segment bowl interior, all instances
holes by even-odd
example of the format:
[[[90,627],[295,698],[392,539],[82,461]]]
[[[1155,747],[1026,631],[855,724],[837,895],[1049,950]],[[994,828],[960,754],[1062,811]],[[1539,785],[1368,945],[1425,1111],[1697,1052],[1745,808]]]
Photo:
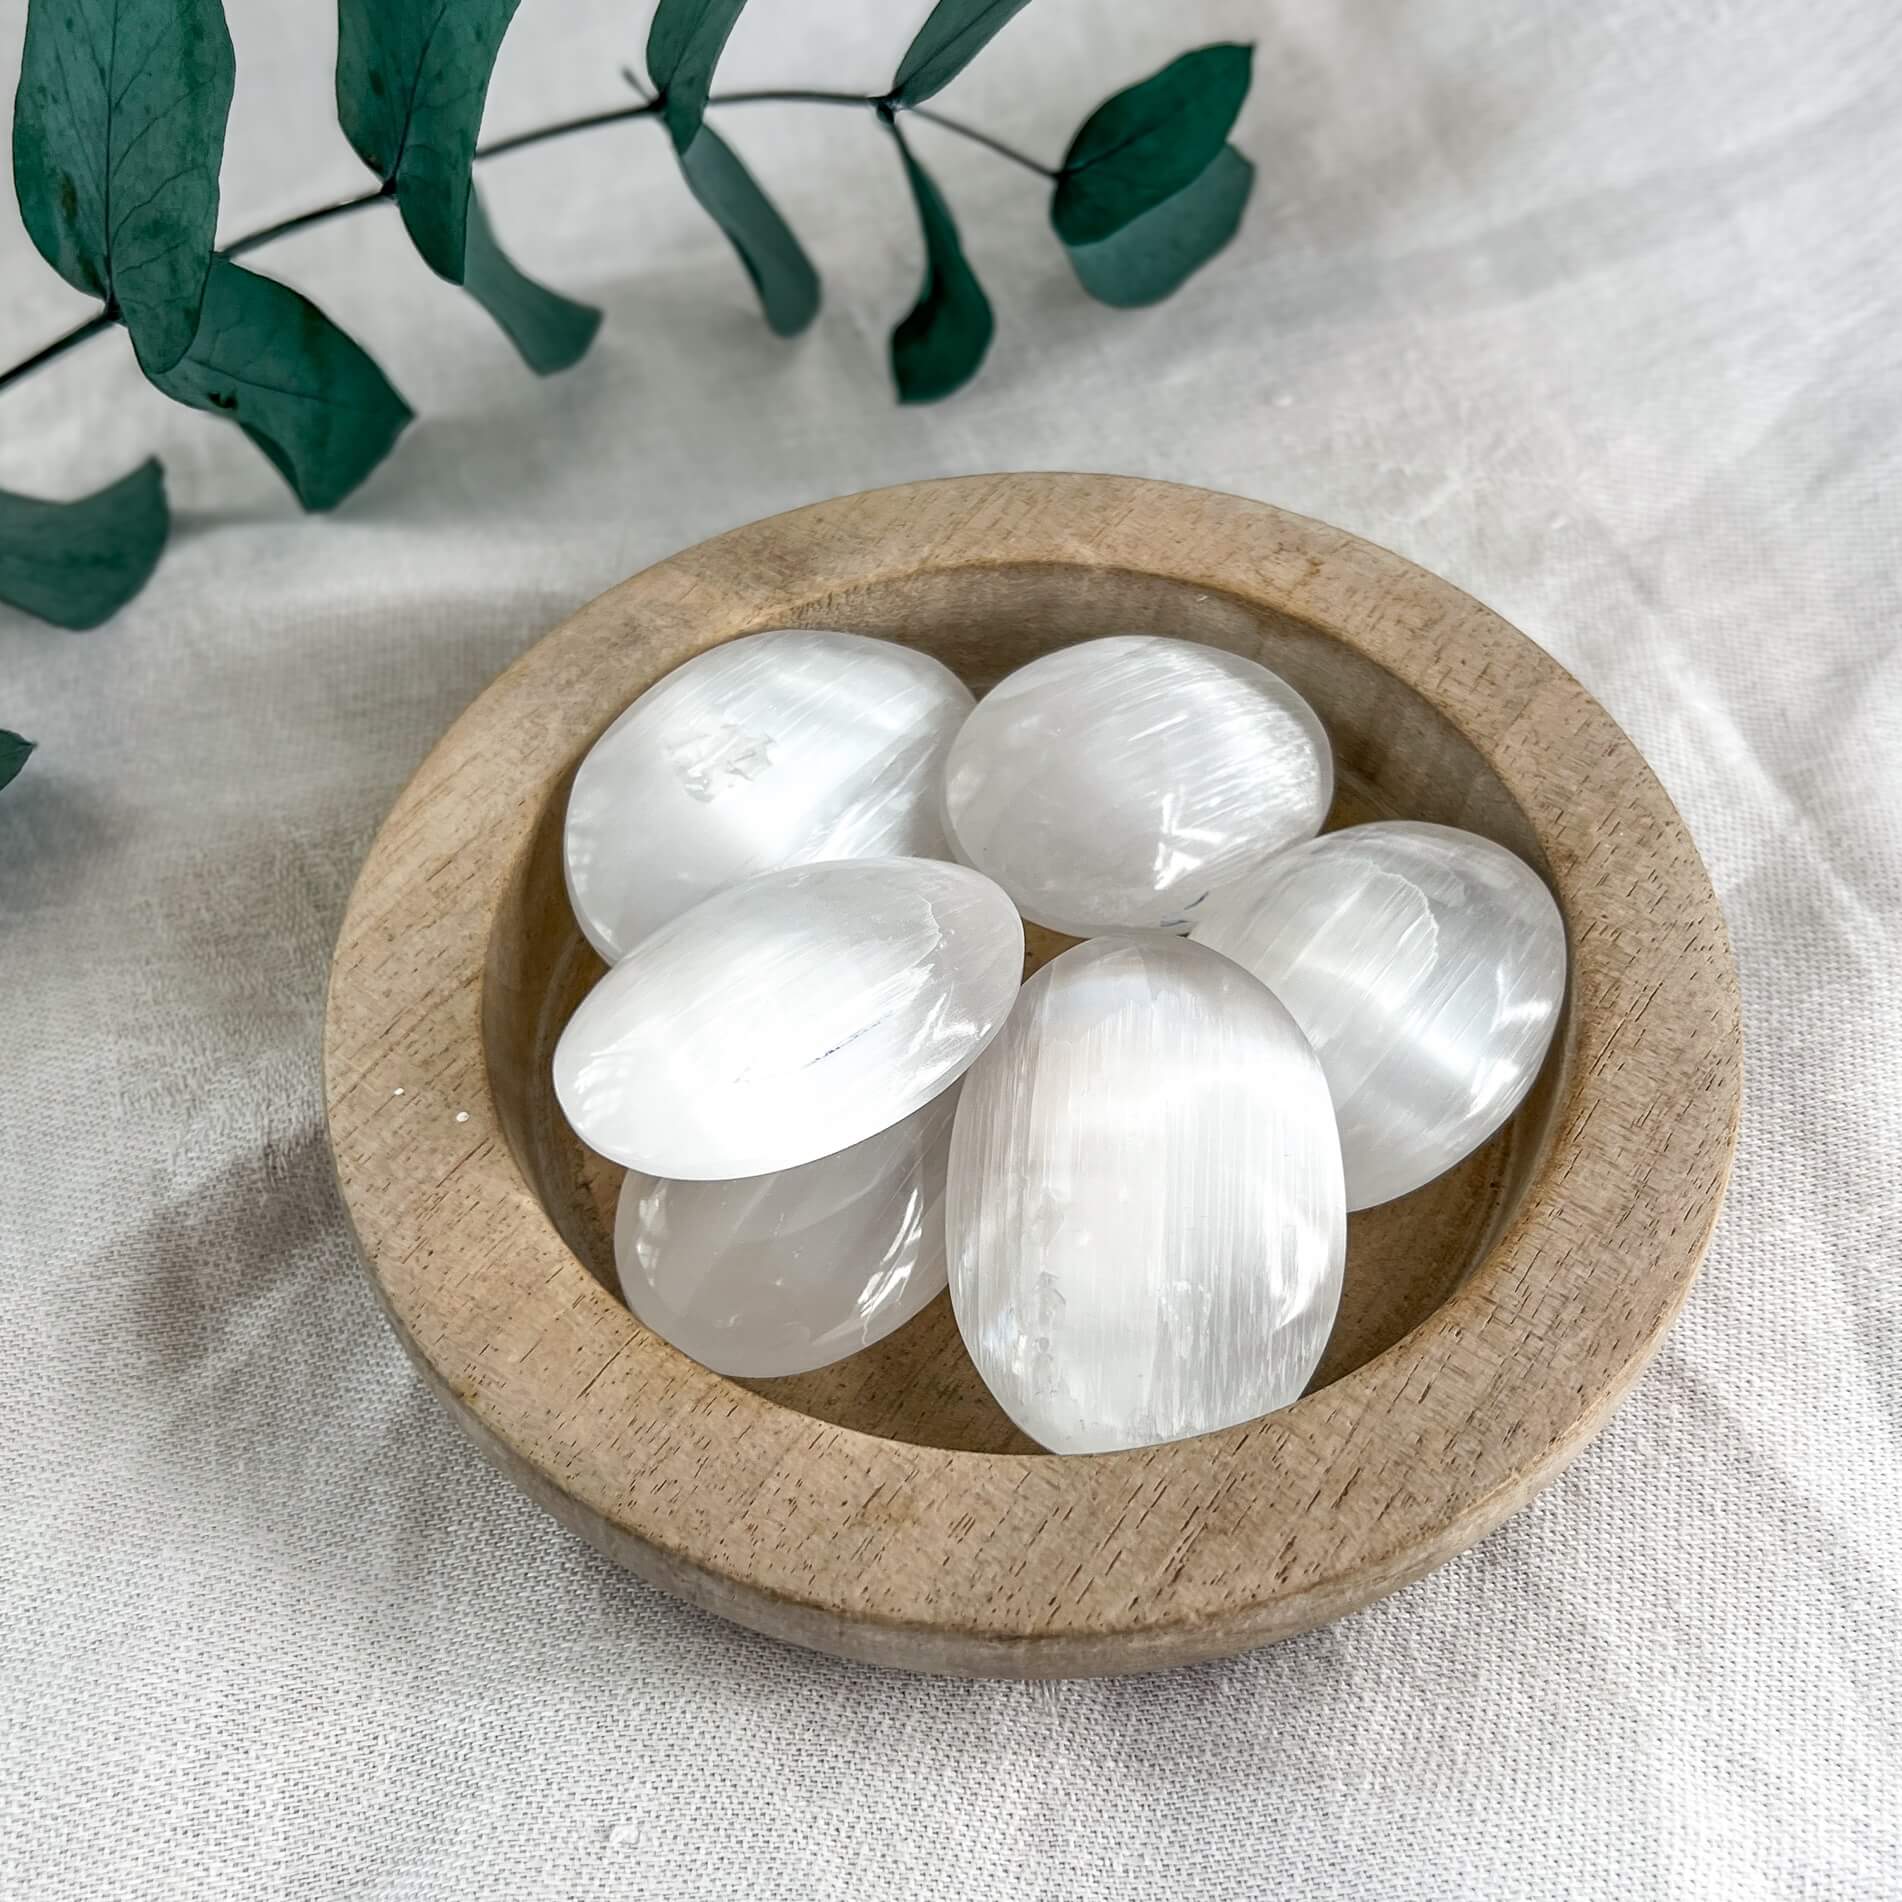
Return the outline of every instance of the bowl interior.
[[[1334,745],[1338,787],[1329,827],[1399,816],[1459,826],[1490,837],[1546,870],[1526,816],[1469,741],[1400,679],[1302,619],[1164,578],[1098,568],[1013,564],[943,573],[894,574],[811,603],[794,622],[903,640],[939,657],[979,693],[1037,654],[1099,635],[1140,630],[1208,643],[1264,661],[1301,690],[1325,722]],[[561,834],[569,779],[596,732],[581,737],[565,774],[544,792],[544,807],[495,917],[482,1000],[485,1053],[502,1127],[520,1168],[568,1246],[595,1277],[618,1294],[611,1237],[621,1172],[580,1145],[555,1105],[549,1063],[562,1026],[604,968],[575,925],[562,885]],[[1455,1169],[1400,1200],[1350,1216],[1342,1311],[1312,1388],[1326,1387],[1401,1340],[1447,1299],[1483,1257],[1537,1172],[1573,1037],[1569,993],[1550,1056],[1530,1098],[1498,1134]],[[964,1351],[945,1295],[870,1350],[805,1375],[740,1383],[786,1408],[893,1440],[975,1452],[1038,1452],[993,1402]],[[604,683],[598,731],[657,676],[633,630],[623,680]],[[1026,974],[1072,941],[1030,927]]]

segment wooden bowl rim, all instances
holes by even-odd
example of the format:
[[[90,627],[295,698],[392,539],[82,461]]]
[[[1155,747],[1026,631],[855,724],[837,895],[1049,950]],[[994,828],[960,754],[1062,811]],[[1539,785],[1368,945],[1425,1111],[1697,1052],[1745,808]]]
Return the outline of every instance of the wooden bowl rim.
[[[1671,801],[1609,715],[1545,652],[1451,584],[1357,537],[1252,500],[1135,478],[1022,473],[925,482],[835,499],[732,530],[621,582],[533,646],[462,714],[404,790],[372,847],[345,916],[326,1004],[324,1096],[340,1184],[371,1278],[402,1341],[481,1446],[561,1519],[647,1578],[751,1626],[838,1653],[925,1669],[1050,1674],[1136,1669],[1231,1651],[1310,1627],[1407,1582],[1492,1528],[1585,1445],[1639,1374],[1688,1290],[1716,1219],[1734,1148],[1740,1087],[1737,983],[1714,891]],[[797,1414],[700,1368],[641,1327],[568,1250],[504,1139],[483,1052],[482,1009],[493,917],[551,795],[619,705],[564,718],[577,682],[639,650],[662,671],[706,645],[767,625],[822,622],[825,598],[902,574],[1056,566],[1155,576],[1305,622],[1400,678],[1472,743],[1522,808],[1542,848],[1572,936],[1572,1054],[1539,1173],[1477,1271],[1415,1331],[1335,1384],[1264,1420],[1163,1448],[1071,1458],[942,1450],[877,1438]],[[1557,730],[1619,801],[1619,826],[1593,831],[1593,799],[1551,772],[1537,734]],[[1055,1525],[1101,1561],[1059,1579],[1045,1557]],[[405,1134],[394,1136],[392,1078],[404,1079]],[[1144,1542],[1155,1511],[1181,1550]],[[1123,1594],[1110,1574],[1129,1555],[1139,1588]]]

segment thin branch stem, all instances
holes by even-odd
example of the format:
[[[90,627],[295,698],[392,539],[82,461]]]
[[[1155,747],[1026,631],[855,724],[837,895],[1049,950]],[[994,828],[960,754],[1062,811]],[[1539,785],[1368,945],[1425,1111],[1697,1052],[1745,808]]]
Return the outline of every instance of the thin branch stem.
[[[972,141],[1048,180],[1053,180],[1059,176],[1057,169],[1045,165],[1033,157],[981,130],[927,107],[919,106],[907,109],[912,115]]]
[[[755,103],[794,103],[854,106],[876,110],[889,104],[880,97],[828,91],[796,90],[762,90],[711,95],[708,106],[724,106]],[[1033,157],[982,130],[930,108],[921,106],[897,108],[974,142],[1046,179],[1054,179],[1058,173]]]
[[[880,102],[873,96],[833,91],[802,89],[768,89],[710,95],[707,103],[712,106],[764,103],[818,104],[858,107],[868,109],[876,107]]]
[[[386,190],[378,189],[289,217],[269,226],[244,235],[221,248],[224,256],[238,256],[297,231],[318,225],[340,216],[379,202],[390,195]]]
[[[646,97],[640,104],[594,112],[493,141],[478,148],[476,159],[491,159],[580,132],[656,115],[662,102]],[[394,194],[386,187],[293,215],[238,237],[222,247],[223,255],[237,257],[284,237],[382,202]],[[773,103],[846,106],[872,110],[889,109],[888,102],[874,96],[810,89],[765,89],[711,95],[709,106]],[[54,339],[27,359],[0,371],[0,392],[79,345],[116,327],[117,313],[101,312]],[[970,140],[1047,179],[1057,177],[1056,171],[986,132],[923,106],[904,109],[914,116]]]
[[[102,312],[58,337],[28,358],[0,372],[0,390],[49,364],[76,346],[113,328],[116,320]]]
[[[634,106],[610,109],[559,122],[491,142],[477,149],[475,156],[479,160],[496,157],[579,132],[652,115],[660,109],[657,101],[648,100]]]

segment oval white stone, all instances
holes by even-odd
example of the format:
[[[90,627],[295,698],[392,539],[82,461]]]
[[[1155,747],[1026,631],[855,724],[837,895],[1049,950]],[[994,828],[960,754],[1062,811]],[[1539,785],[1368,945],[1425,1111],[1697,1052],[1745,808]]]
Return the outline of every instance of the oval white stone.
[[[799,1168],[735,1181],[702,1182],[662,1179],[631,1170],[624,1179],[615,1228],[616,1258],[624,1299],[641,1321],[714,1372],[743,1378],[789,1376],[834,1362],[889,1334],[924,1308],[946,1286],[943,1192],[958,1084],[924,1107],[862,1143]]]
[[[1331,753],[1323,727],[1305,701],[1276,674],[1250,660],[1198,644],[1146,635],[1096,639],[1043,656],[1010,674],[979,703],[952,745],[945,772],[946,825],[957,856],[999,881],[1033,922],[1077,936],[1130,928],[1186,929],[1209,891],[1241,875],[1282,847],[1315,835],[1333,798]]]
[[[1350,1210],[1368,1207],[1407,1193],[1452,1166],[1498,1129],[1531,1088],[1553,1034],[1564,989],[1567,956],[1563,920],[1549,890],[1527,864],[1501,846],[1471,833],[1422,822],[1383,822],[1348,828],[1292,849],[1212,898],[1191,934],[1259,977],[1288,1007],[1318,1054],[1339,1118]]]
[[[640,696],[601,736],[578,769],[566,813],[564,861],[570,901],[586,937],[612,964],[650,931],[711,894],[758,872],[790,864],[884,856],[949,857],[938,792],[945,753],[973,703],[968,688],[932,657],[895,643],[839,632],[787,630],[744,637],[698,654]]]
[[[713,896],[643,939],[585,998],[558,1040],[553,1067],[557,1099],[581,1139],[606,1157],[653,1175],[706,1181],[793,1168],[862,1141],[922,1106],[963,1073],[1004,1021],[1020,983],[1023,953],[1022,923],[1003,891],[978,873],[951,863],[902,858],[830,863],[764,873]]]
[[[1097,1452],[1174,1440],[1248,1420],[1297,1398],[1317,1364],[1338,1308],[1346,1237],[1340,1154],[1326,1086],[1312,1052],[1282,1005],[1238,967],[1192,943],[1155,937],[1099,939],[1067,951],[1027,982],[1006,1027],[967,1076],[955,1121],[947,1196],[950,1289],[961,1334],[987,1386],[1013,1420],[1052,1452]]]

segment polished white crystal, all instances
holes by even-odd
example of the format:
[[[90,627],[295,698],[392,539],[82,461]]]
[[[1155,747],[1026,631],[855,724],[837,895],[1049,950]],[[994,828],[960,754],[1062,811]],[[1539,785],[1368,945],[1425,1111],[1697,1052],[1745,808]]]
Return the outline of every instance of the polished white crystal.
[[[615,1254],[623,1296],[638,1319],[716,1373],[749,1378],[794,1375],[838,1360],[892,1332],[928,1304],[946,1285],[943,1192],[958,1083],[929,1104],[862,1143],[798,1168],[739,1180],[694,1182],[630,1172],[625,1176],[615,1226]]]
[[[962,1074],[1005,1020],[1021,979],[1024,928],[1005,894],[984,876],[959,865],[911,857],[828,863],[764,873],[717,894],[647,936],[600,980],[564,1029],[554,1056],[554,1083],[563,1111],[584,1142],[615,1161],[652,1175],[706,1180],[791,1169],[859,1142],[921,1107]]]
[[[591,945],[611,964],[654,928],[706,897],[757,872],[793,864],[884,856],[949,857],[938,793],[945,751],[974,703],[963,683],[930,656],[895,643],[839,632],[788,630],[743,637],[700,653],[641,695],[600,737],[577,771],[567,810],[563,857],[571,905]]]
[[[1505,848],[1471,833],[1426,823],[1383,822],[1348,828],[1290,850],[1211,899],[1191,934],[1260,977],[1290,1010],[1319,1056],[1339,1118],[1350,1210],[1372,1206],[1408,1192],[1452,1166],[1499,1128],[1531,1088],[1553,1034],[1566,980],[1564,923],[1550,892],[1531,868]]]
[[[1247,1420],[1297,1398],[1317,1363],[1337,1310],[1346,1237],[1340,1152],[1325,1083],[1313,1054],[1283,1006],[1241,968],[1191,942],[1154,935],[1100,938],[1067,951],[1027,982],[1004,1030],[967,1075],[954,1126],[946,1207],[952,1301],[965,1344],[993,1396],[1026,1433],[1053,1452],[1105,1451],[1178,1439]]]
[[[952,745],[945,772],[945,821],[957,856],[999,881],[1033,922],[1079,936],[1128,927],[1185,929],[1212,889],[1239,876],[1280,848],[1316,834],[1333,797],[1331,753],[1323,727],[1305,701],[1268,668],[1225,651],[1173,639],[1132,635],[1097,639],[1045,655],[1009,675],[979,703]]]

